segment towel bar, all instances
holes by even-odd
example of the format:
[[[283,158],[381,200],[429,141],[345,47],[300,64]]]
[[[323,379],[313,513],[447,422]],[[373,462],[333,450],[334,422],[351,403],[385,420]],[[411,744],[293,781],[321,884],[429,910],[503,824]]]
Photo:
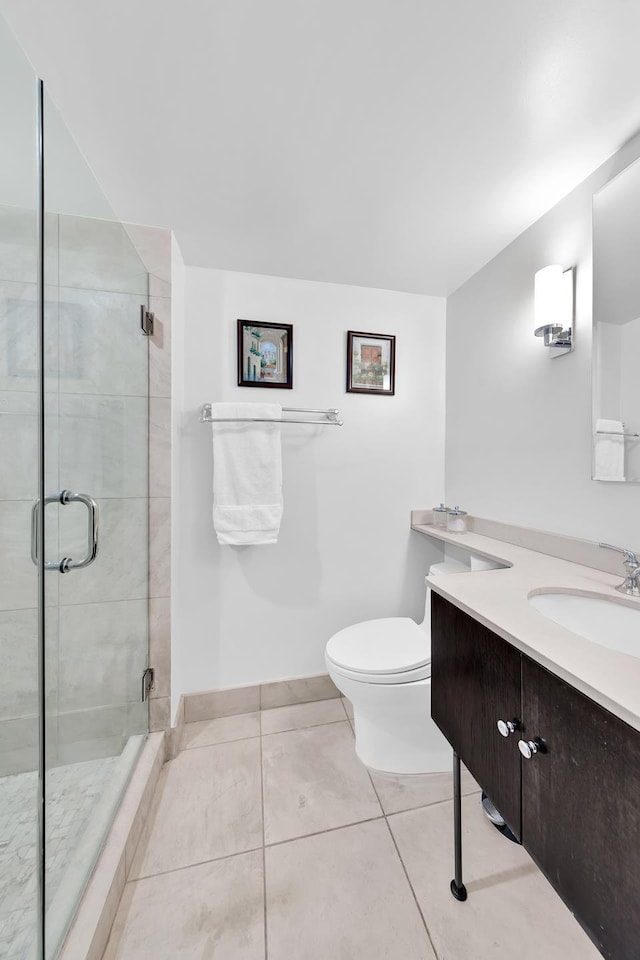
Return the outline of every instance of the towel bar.
[[[315,419],[285,418],[278,420],[254,417],[232,418],[213,418],[212,413],[212,404],[205,404],[202,409],[199,422],[214,422],[218,423],[235,422],[293,423],[306,424],[331,425],[342,426],[344,421],[340,418],[339,409],[331,408],[326,410],[322,409],[297,408],[283,407],[282,413],[291,413],[320,414],[325,416],[325,420]]]

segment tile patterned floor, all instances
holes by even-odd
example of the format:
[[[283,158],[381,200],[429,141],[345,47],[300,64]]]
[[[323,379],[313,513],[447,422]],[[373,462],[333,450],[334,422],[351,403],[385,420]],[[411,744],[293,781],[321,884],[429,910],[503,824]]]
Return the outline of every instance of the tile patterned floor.
[[[33,772],[0,778],[0,956],[5,960],[24,960],[31,955],[36,919],[37,774]],[[46,897],[48,906],[57,892],[96,802],[111,779],[113,768],[120,758],[107,758],[52,768],[47,775],[47,800]]]
[[[348,703],[331,700],[188,724],[180,756],[165,766],[152,809],[146,839],[137,853],[105,954],[105,960],[322,960],[541,960],[596,960],[600,956],[522,848],[503,839],[482,815],[477,784],[464,774],[464,855],[469,901],[459,905],[450,895],[452,831],[451,778],[448,774],[408,777],[369,773],[356,757]]]

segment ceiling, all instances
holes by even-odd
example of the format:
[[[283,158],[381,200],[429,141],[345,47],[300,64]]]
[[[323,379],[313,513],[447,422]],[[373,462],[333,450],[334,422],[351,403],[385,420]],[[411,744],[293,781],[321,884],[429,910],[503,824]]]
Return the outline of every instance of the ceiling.
[[[640,77],[637,66],[640,4],[633,0],[264,0],[0,0],[0,7],[64,117],[120,219],[173,227],[187,264],[442,295],[449,294],[630,138],[640,126]]]

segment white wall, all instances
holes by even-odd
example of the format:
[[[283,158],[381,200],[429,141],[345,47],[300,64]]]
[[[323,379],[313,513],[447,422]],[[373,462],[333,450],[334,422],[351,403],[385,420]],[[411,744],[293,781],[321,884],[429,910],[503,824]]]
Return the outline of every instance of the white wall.
[[[591,214],[593,192],[640,154],[640,137],[636,137],[594,174],[518,238],[449,298],[447,305],[446,499],[460,503],[475,515],[595,540],[604,540],[640,549],[640,486],[598,483],[591,480],[591,323],[592,319]],[[551,361],[540,341],[533,336],[533,277],[537,269],[554,262],[577,267],[575,352]]]
[[[3,153],[0,165],[0,204],[34,211],[36,203],[35,80],[37,75],[1,15],[0,18],[0,129],[2,133]],[[111,220],[117,219],[86,160],[69,131],[49,95],[45,83],[44,116],[45,197],[46,210],[78,216]]]
[[[174,450],[178,474],[174,479],[173,694],[264,681],[326,671],[322,654],[327,640],[336,629],[364,618],[392,615],[421,615],[424,598],[424,575],[430,563],[442,557],[437,547],[409,530],[409,510],[441,500],[444,483],[444,299],[395,292],[187,267],[182,400],[174,385],[175,414],[183,419],[178,445]],[[282,427],[285,512],[277,546],[239,548],[218,546],[212,526],[212,459],[210,427],[197,421],[204,402],[230,400],[272,400],[287,405],[342,409],[344,427]],[[294,390],[264,391],[236,387],[236,318],[294,323]],[[345,393],[346,329],[396,334],[397,338],[396,397],[360,396]]]

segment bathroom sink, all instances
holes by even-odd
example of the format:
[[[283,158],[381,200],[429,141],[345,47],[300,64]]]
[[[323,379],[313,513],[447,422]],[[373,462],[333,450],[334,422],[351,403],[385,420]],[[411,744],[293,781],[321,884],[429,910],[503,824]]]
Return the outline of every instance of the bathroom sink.
[[[544,593],[529,597],[529,603],[548,619],[587,639],[613,650],[640,658],[640,599],[635,606],[625,605],[601,598],[574,594]]]

